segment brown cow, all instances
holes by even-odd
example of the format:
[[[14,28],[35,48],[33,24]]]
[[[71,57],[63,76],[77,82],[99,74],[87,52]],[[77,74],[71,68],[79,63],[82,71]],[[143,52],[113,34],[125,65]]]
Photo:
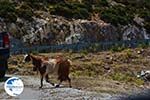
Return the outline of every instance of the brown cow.
[[[57,58],[51,59],[44,59],[41,57],[34,56],[30,54],[29,54],[25,56],[24,61],[27,62],[32,61],[33,66],[34,64],[33,70],[36,71],[36,70],[40,72],[41,78],[41,84],[40,88],[44,87],[43,86],[43,79],[45,76],[46,82],[47,82],[53,85],[54,86],[54,83],[51,83],[48,79],[48,74],[57,74],[58,76],[58,80],[60,81],[58,85],[57,85],[54,87],[59,87],[63,80],[64,81],[68,80],[68,81],[71,88],[71,79],[69,77],[69,70],[71,65],[71,61],[60,56],[55,57]]]

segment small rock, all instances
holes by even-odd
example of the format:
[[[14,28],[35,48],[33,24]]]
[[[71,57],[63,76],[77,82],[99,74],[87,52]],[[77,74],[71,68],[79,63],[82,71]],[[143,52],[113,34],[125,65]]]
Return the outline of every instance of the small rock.
[[[120,83],[118,82],[115,83],[118,85],[120,85]]]
[[[146,81],[150,81],[150,70],[144,71],[142,70],[139,76],[138,74],[137,77],[142,79]]]
[[[139,50],[137,52],[138,54],[142,54],[144,51],[144,49]]]
[[[134,19],[133,19],[138,25],[143,26],[144,24],[144,19],[139,17],[136,15]]]
[[[106,59],[108,59],[112,60],[114,58],[112,56],[108,55],[107,54]]]
[[[77,56],[72,59],[83,59],[85,57],[82,55],[78,56]]]
[[[105,70],[110,70],[110,66],[107,65],[105,66],[104,67]]]
[[[138,54],[141,54],[141,51],[137,51]]]

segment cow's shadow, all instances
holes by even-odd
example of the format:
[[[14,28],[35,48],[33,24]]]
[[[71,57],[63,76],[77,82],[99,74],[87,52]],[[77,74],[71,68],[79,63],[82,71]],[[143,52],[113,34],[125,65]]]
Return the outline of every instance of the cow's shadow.
[[[4,82],[9,78],[11,77],[5,76],[4,78],[0,78],[0,82]]]

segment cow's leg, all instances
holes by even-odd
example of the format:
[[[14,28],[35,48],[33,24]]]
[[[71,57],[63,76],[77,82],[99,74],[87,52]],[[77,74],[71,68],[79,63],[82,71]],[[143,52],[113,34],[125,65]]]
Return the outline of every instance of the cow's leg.
[[[46,76],[45,74],[45,78],[46,82],[50,83],[53,87],[54,85],[55,84],[49,81],[48,73]]]
[[[72,87],[71,84],[71,80],[68,76],[67,80],[68,79],[70,89]]]
[[[43,75],[41,75],[41,86],[38,88],[42,88],[43,86]]]
[[[43,86],[43,78],[45,77],[46,73],[46,66],[42,66],[44,67],[40,67],[39,70],[41,77],[41,86],[38,88],[42,88]]]
[[[54,87],[58,88],[62,82],[62,80],[60,80],[59,84],[58,84]]]

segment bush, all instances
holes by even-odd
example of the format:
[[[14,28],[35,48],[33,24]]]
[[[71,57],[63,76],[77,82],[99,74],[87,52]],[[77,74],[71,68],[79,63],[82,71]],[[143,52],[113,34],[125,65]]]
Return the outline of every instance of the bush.
[[[23,18],[27,20],[31,20],[30,21],[32,20],[33,12],[31,7],[26,4],[24,4],[19,8],[17,10],[17,14],[18,16]]]
[[[83,3],[86,4],[91,5],[95,5],[108,6],[108,4],[107,0],[83,0]]]
[[[112,74],[112,79],[115,80],[123,82],[134,82],[135,81],[135,77],[132,76],[127,74],[128,73],[118,73],[120,72],[116,73],[113,75]]]
[[[87,9],[85,8],[87,7],[81,4],[67,3],[69,4],[65,3],[60,3],[58,4],[57,4],[54,6],[51,5],[50,8],[51,6],[50,10],[51,14],[57,15],[64,16],[71,19],[72,18],[79,19],[77,18],[84,19],[89,17],[89,13]]]
[[[149,9],[150,9],[150,1],[148,0],[143,0],[144,2],[144,6]]]
[[[80,51],[82,53],[80,54],[87,55],[88,53],[88,51],[89,50],[85,49]]]
[[[143,85],[144,83],[144,81],[140,79],[137,79],[135,76],[127,74],[128,73],[121,73],[119,72],[114,74],[110,77],[114,80],[115,80],[128,83],[128,82],[133,83],[135,83],[137,85]]]
[[[95,44],[92,44],[86,49],[90,52],[96,52],[100,49],[100,45],[97,43],[93,43]]]
[[[16,19],[15,13],[15,9],[14,5],[7,0],[3,0],[5,1],[0,1],[0,15],[1,17],[6,19],[7,21],[11,21],[15,22],[17,18]]]
[[[133,16],[128,14],[128,11],[126,10],[127,9],[121,6],[114,6],[112,7],[111,7],[102,11],[101,16],[102,19],[107,22],[111,23],[115,25],[118,25],[118,23],[124,25],[125,25],[131,22],[133,18]]]
[[[149,32],[150,34],[150,20],[149,22],[145,22],[144,28],[145,26],[146,29],[148,34]]]
[[[123,45],[119,46],[121,45],[116,44],[113,46],[112,47],[110,50],[113,52],[119,52],[125,49],[125,46]]]
[[[150,13],[148,9],[142,10],[144,9],[138,9],[137,12],[139,12],[139,16],[143,18],[150,16]]]
[[[73,14],[73,18],[79,19],[77,18],[84,19],[85,19],[89,17],[89,15],[88,11],[84,8],[79,8],[75,10],[74,10]]]
[[[141,43],[137,46],[140,48],[144,48],[143,49],[148,47],[149,45],[148,41],[147,43]]]

